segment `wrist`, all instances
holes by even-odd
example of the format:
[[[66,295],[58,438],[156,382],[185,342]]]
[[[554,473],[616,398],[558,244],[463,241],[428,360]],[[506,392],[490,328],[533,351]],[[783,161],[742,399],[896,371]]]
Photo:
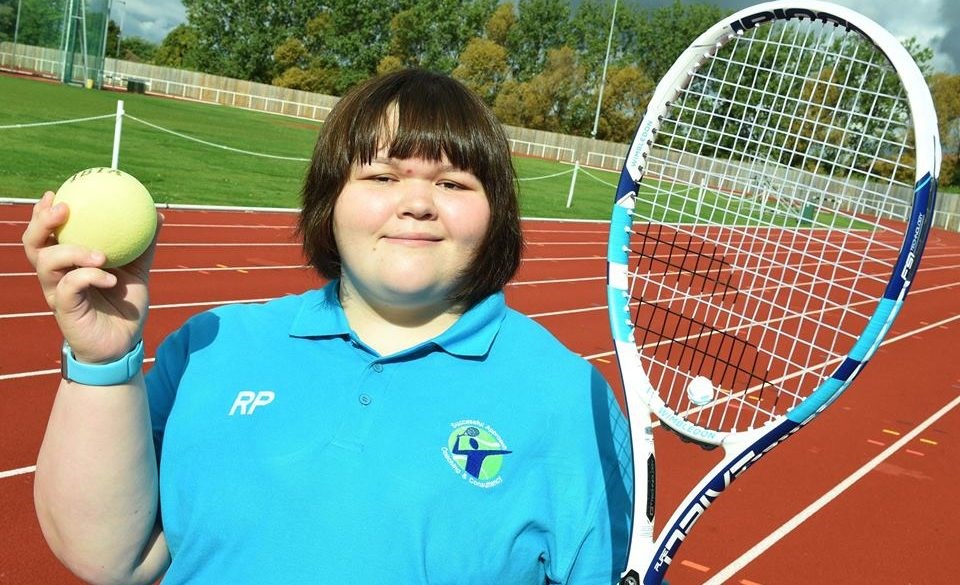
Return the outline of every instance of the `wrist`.
[[[63,342],[61,360],[61,374],[63,379],[84,385],[95,386],[108,386],[124,384],[134,377],[142,368],[144,353],[142,338],[128,353],[115,360],[104,363],[86,363],[77,360],[67,342]]]

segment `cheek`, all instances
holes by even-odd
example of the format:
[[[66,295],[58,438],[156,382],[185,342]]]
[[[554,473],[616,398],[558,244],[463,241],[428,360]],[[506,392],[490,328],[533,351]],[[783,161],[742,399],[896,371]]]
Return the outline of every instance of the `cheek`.
[[[373,233],[383,224],[385,212],[382,205],[377,206],[377,200],[363,197],[346,187],[335,204],[333,218],[334,233],[337,241],[346,240]]]
[[[449,207],[445,212],[447,219],[447,228],[452,235],[462,242],[477,246],[486,234],[490,221],[491,213],[489,204],[485,196],[481,198],[471,198],[465,201],[459,201]]]

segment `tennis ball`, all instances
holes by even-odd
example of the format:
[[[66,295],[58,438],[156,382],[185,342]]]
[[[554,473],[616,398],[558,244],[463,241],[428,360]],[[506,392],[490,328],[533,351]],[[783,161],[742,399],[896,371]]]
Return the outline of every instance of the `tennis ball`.
[[[55,194],[53,204],[66,203],[69,209],[68,220],[54,231],[59,243],[81,245],[104,253],[106,257],[104,267],[111,268],[126,265],[140,256],[152,242],[157,226],[157,215],[154,203],[147,189],[134,177],[122,171],[109,168],[91,168],[79,172],[67,179]]]
[[[709,403],[714,398],[714,387],[710,379],[704,376],[696,376],[688,383],[687,390],[688,397],[693,404],[699,406],[703,406]]]

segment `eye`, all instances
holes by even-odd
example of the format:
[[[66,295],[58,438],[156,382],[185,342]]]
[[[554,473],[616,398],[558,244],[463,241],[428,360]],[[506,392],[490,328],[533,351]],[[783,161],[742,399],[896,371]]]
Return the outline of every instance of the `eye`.
[[[393,173],[384,171],[383,169],[367,168],[360,168],[355,175],[355,180],[357,180],[380,185],[387,185],[397,180]]]
[[[464,171],[447,172],[438,178],[437,185],[445,190],[456,191],[482,191],[483,187],[480,181],[472,173]]]
[[[454,181],[448,180],[443,180],[437,184],[442,188],[448,190],[464,190],[468,188],[464,185],[460,183]]]

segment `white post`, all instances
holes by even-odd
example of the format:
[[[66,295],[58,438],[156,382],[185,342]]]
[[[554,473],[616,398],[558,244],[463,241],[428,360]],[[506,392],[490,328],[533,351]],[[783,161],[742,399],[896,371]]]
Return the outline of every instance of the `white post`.
[[[116,114],[114,140],[112,158],[111,168],[116,170],[118,167],[119,151],[122,126],[122,121],[124,113],[124,104],[123,100],[118,100]]]
[[[566,205],[567,208],[570,208],[572,204],[574,193],[577,176],[579,168],[579,161],[575,159],[575,162],[567,200]]]
[[[124,33],[123,29],[124,25],[125,12],[125,8],[126,0],[117,0],[122,7],[121,9],[120,22],[118,26],[117,44],[115,54],[115,59],[119,61],[120,55],[120,49],[121,41],[123,37]]]
[[[706,193],[707,183],[707,179],[704,175],[701,180],[697,199],[695,207],[695,213],[697,217],[696,221],[700,222],[702,204]]]

